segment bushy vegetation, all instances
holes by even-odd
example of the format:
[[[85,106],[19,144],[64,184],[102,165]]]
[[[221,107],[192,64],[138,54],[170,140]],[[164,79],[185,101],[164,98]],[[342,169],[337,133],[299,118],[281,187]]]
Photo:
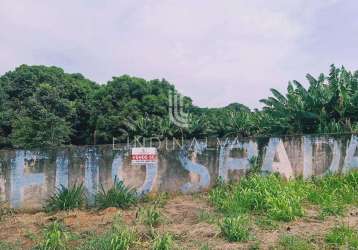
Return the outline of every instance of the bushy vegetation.
[[[281,178],[275,175],[264,176],[254,175],[247,178],[242,179],[239,183],[225,184],[218,186],[211,191],[209,195],[211,201],[222,213],[229,215],[238,215],[251,212],[264,213],[275,219],[288,221],[303,215],[303,210],[301,206],[302,196],[295,190],[293,185],[289,185]]]
[[[331,67],[329,75],[320,75],[317,79],[307,74],[309,85],[306,89],[298,81],[289,82],[286,95],[272,89],[272,96],[260,101],[264,104],[263,109],[252,111],[242,104],[234,103],[222,108],[200,108],[193,105],[190,98],[184,97],[185,112],[189,112],[189,127],[180,129],[170,122],[168,112],[168,91],[176,92],[175,87],[164,80],[153,80],[149,81],[139,78],[127,76],[116,77],[104,84],[94,83],[80,74],[67,74],[61,68],[53,67],[23,65],[0,77],[0,147],[18,147],[27,148],[56,146],[66,144],[97,144],[112,143],[113,136],[119,141],[123,141],[127,138],[156,137],[162,138],[167,137],[187,138],[192,137],[209,137],[271,135],[338,132],[357,132],[358,126],[358,73],[348,71],[344,68]]]
[[[325,239],[327,243],[333,247],[339,248],[340,247],[344,247],[347,249],[358,249],[358,232],[356,228],[354,229],[344,225],[342,225],[334,228],[327,234]]]
[[[124,185],[123,181],[119,181],[115,178],[113,187],[106,191],[102,186],[101,190],[97,193],[96,198],[96,205],[100,208],[116,207],[121,208],[127,208],[137,203],[138,199],[138,195],[134,188],[133,189],[129,188]]]
[[[84,207],[86,203],[83,184],[74,184],[73,186],[68,188],[62,185],[58,188],[57,189],[55,193],[48,199],[45,206],[45,210],[50,212],[55,211],[66,210],[70,210]]]
[[[353,172],[345,176],[339,175],[329,175],[324,178],[320,178],[314,177],[311,183],[305,183],[307,186],[307,200],[314,204],[320,205],[321,209],[321,216],[323,217],[331,215],[341,215],[344,211],[347,204],[358,205],[358,172]]]
[[[357,204],[357,199],[358,187],[357,185],[358,171],[350,173],[346,176],[334,175],[321,178],[316,178],[311,181],[304,181],[300,179],[288,181],[284,180],[280,176],[273,174],[267,176],[263,176],[255,174],[242,179],[239,183],[220,184],[213,189],[209,194],[209,199],[218,210],[229,216],[233,216],[250,213],[263,214],[274,220],[287,221],[293,220],[304,215],[303,202],[309,202],[319,205],[321,209],[321,213],[327,215],[339,215],[347,204]]]

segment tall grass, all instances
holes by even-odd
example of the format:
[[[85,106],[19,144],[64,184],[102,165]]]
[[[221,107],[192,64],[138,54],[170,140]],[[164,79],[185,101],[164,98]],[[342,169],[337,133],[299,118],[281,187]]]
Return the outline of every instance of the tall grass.
[[[86,203],[83,184],[78,185],[76,184],[69,188],[68,188],[62,185],[58,188],[57,188],[55,193],[48,199],[45,205],[45,210],[50,212],[54,211],[65,210],[71,210],[77,208],[82,208]]]
[[[347,204],[358,205],[358,172],[352,172],[346,176],[336,175],[330,175],[323,178],[313,178],[311,182],[307,183],[308,188],[307,199],[311,203],[319,205],[321,208],[321,214],[323,217],[329,215],[341,215],[344,211]]]
[[[332,215],[341,214],[347,204],[357,204],[358,184],[358,172],[353,172],[346,176],[332,175],[321,178],[316,178],[310,181],[304,181],[301,179],[286,181],[279,176],[274,174],[263,176],[256,174],[243,178],[239,183],[219,184],[209,194],[209,199],[217,209],[226,215],[233,216],[245,213],[253,213],[264,214],[275,220],[286,221],[290,221],[295,219],[304,215],[303,202],[309,202],[319,205],[321,209],[321,214]]]
[[[107,191],[102,186],[101,190],[97,193],[96,198],[96,205],[100,208],[116,207],[121,208],[127,208],[137,203],[138,201],[138,196],[135,190],[130,188],[126,187],[122,181],[118,181],[117,178],[115,178],[113,187],[111,188]]]
[[[223,185],[217,187],[209,193],[209,197],[212,203],[223,213],[231,216],[251,212],[264,212],[274,219],[288,221],[303,215],[303,210],[300,204],[302,198],[291,186],[286,184],[280,177],[273,175],[263,177],[258,175],[254,175],[250,177],[242,179],[240,183]]]

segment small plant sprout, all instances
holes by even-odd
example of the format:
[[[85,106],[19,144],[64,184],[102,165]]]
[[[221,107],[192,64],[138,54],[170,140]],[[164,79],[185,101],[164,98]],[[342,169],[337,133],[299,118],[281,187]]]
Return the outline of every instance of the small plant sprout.
[[[161,223],[161,219],[162,220],[160,211],[155,207],[151,207],[144,209],[142,217],[143,215],[144,219],[143,217],[143,222],[147,225],[151,227],[155,227],[159,225]]]

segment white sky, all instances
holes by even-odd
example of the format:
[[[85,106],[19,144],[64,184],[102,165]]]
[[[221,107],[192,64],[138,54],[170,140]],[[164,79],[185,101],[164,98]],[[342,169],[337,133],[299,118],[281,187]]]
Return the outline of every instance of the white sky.
[[[148,79],[165,78],[173,84],[184,94],[191,97],[196,105],[205,106],[224,106],[233,102],[240,102],[252,108],[260,106],[258,100],[270,95],[270,87],[285,90],[288,81],[295,79],[306,85],[304,79],[306,73],[317,75],[322,72],[328,73],[330,64],[343,65],[352,70],[358,69],[358,2],[351,0],[279,0],[273,1],[215,0],[144,0],[140,1],[126,0],[65,0],[59,1],[37,0],[0,0],[0,74],[4,73],[21,64],[32,64],[55,65],[63,68],[68,72],[80,72],[87,77],[100,83],[105,83],[113,76],[127,74]]]

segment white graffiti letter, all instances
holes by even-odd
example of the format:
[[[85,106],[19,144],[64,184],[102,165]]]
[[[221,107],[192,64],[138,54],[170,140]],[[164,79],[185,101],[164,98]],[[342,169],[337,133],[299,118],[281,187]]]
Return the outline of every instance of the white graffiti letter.
[[[257,157],[258,153],[257,146],[257,144],[251,141],[247,143],[234,142],[236,143],[230,143],[230,145],[226,147],[223,144],[220,148],[219,171],[219,176],[225,181],[229,180],[228,179],[228,174],[229,170],[243,170],[248,169],[250,168],[250,164],[249,160],[254,157]],[[231,150],[236,149],[236,148],[245,150],[247,154],[247,157],[243,158],[234,158],[230,156],[230,154]]]
[[[207,144],[196,144],[195,149],[195,150],[192,155],[192,161],[188,156],[188,152],[183,150],[179,154],[179,159],[182,165],[186,170],[190,171],[190,176],[192,180],[195,179],[195,176],[199,176],[199,180],[186,183],[180,188],[184,192],[193,192],[201,190],[209,187],[210,183],[210,175],[208,169],[204,166],[195,162],[198,153],[202,153],[206,148]],[[198,182],[194,184],[193,182]]]
[[[323,140],[322,139],[312,140],[312,138],[308,137],[304,137],[303,149],[304,155],[304,159],[303,176],[305,179],[309,178],[313,176],[313,169],[312,165],[313,157],[313,143],[318,144],[327,144],[331,148],[333,157],[330,165],[328,169],[323,175],[325,175],[329,173],[334,173],[338,172],[339,168],[339,163],[341,155],[340,149],[340,145],[337,141],[333,139]]]
[[[266,149],[266,154],[263,162],[262,171],[273,172],[278,172],[284,176],[288,179],[293,177],[293,171],[285,149],[282,140],[278,138],[271,138],[268,145]],[[278,160],[279,161],[274,161],[275,156],[277,156]]]
[[[343,175],[344,174],[348,173],[351,169],[356,168],[358,168],[358,156],[355,156],[355,154],[358,144],[358,137],[354,135],[353,135],[350,142],[348,147],[347,147],[345,159],[344,164],[342,171]]]

